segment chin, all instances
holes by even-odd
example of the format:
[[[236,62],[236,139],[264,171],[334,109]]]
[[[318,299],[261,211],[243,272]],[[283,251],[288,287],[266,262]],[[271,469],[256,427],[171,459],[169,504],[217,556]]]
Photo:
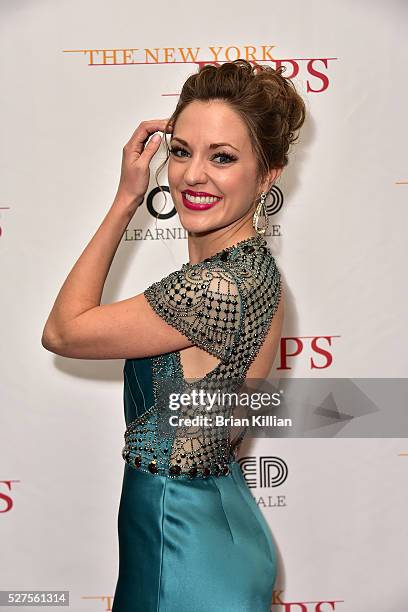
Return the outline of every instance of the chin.
[[[187,210],[182,212],[178,211],[179,217],[181,224],[186,231],[190,233],[204,233],[212,231],[218,228],[219,225],[213,217],[214,216],[204,213],[206,212],[189,214]]]
[[[187,233],[192,234],[204,234],[208,233],[217,229],[213,224],[195,223],[187,223],[183,221],[181,224]]]

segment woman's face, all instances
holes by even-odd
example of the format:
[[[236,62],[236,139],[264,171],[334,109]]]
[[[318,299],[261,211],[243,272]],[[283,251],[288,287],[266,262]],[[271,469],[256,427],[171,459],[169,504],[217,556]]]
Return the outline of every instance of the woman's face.
[[[239,219],[251,221],[255,200],[261,193],[263,186],[256,183],[257,169],[257,160],[252,150],[247,128],[238,114],[222,101],[201,102],[195,101],[187,106],[176,121],[170,141],[171,150],[168,167],[168,176],[170,192],[182,225],[189,233],[199,233],[211,231],[239,223]],[[203,202],[195,198],[194,194],[206,198]],[[212,203],[213,195],[218,199]],[[266,189],[271,185],[264,185]]]

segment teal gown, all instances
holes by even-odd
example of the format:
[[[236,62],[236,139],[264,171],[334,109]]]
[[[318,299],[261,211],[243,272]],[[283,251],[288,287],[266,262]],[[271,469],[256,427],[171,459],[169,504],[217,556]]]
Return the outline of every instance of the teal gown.
[[[184,264],[182,268],[146,289],[145,296],[156,313],[202,348],[219,358],[219,364],[200,380],[185,381],[179,351],[146,358],[126,359],[124,369],[125,445],[122,452],[125,464],[118,518],[119,553],[119,573],[111,612],[269,612],[277,570],[277,554],[268,525],[248,487],[237,459],[237,453],[245,431],[233,439],[231,427],[184,424],[170,425],[169,418],[174,416],[186,418],[209,414],[207,406],[189,404],[170,409],[169,394],[203,389],[207,392],[238,389],[261,346],[277,308],[281,293],[280,274],[273,257],[263,238],[255,235],[197,264]],[[233,416],[233,407],[217,401],[215,415]]]

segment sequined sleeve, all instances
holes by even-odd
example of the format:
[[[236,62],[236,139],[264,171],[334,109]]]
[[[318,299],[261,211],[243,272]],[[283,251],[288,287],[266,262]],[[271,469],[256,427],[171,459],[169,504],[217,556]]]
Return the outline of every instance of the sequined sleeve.
[[[181,332],[196,345],[224,361],[228,360],[235,345],[239,340],[242,321],[241,302],[238,285],[231,272],[219,262],[202,263],[189,266],[184,265],[181,270],[173,272],[163,279],[154,283],[144,291],[144,295],[155,312],[167,322]]]

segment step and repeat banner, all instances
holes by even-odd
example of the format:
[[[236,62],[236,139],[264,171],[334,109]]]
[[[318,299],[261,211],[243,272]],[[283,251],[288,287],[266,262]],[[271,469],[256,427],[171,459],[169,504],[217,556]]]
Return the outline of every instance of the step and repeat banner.
[[[142,120],[170,117],[185,79],[204,63],[245,59],[278,68],[282,64],[306,102],[307,119],[290,159],[268,202],[269,228],[267,239],[282,274],[286,296],[286,315],[281,343],[271,374],[271,383],[283,386],[302,378],[343,383],[337,396],[330,384],[315,403],[318,422],[302,429],[304,436],[247,437],[240,450],[241,467],[251,491],[270,526],[280,559],[272,612],[402,612],[407,609],[408,526],[408,444],[404,409],[398,419],[393,409],[406,407],[402,390],[408,371],[406,236],[408,217],[407,110],[408,6],[404,1],[320,0],[308,4],[299,0],[220,3],[208,0],[203,6],[161,1],[151,3],[60,0],[2,1],[0,7],[1,132],[0,237],[2,352],[1,364],[0,493],[1,562],[0,591],[68,591],[72,611],[103,612],[111,610],[118,569],[117,517],[124,465],[121,455],[125,427],[122,399],[123,360],[80,360],[56,356],[41,347],[41,332],[59,288],[111,205],[119,182],[122,148]],[[162,145],[151,166],[151,182],[144,201],[127,228],[112,265],[101,302],[114,302],[141,293],[147,286],[188,261],[187,238],[168,193],[166,206],[153,175],[166,154]],[[166,169],[159,176],[159,184],[168,190]]]

